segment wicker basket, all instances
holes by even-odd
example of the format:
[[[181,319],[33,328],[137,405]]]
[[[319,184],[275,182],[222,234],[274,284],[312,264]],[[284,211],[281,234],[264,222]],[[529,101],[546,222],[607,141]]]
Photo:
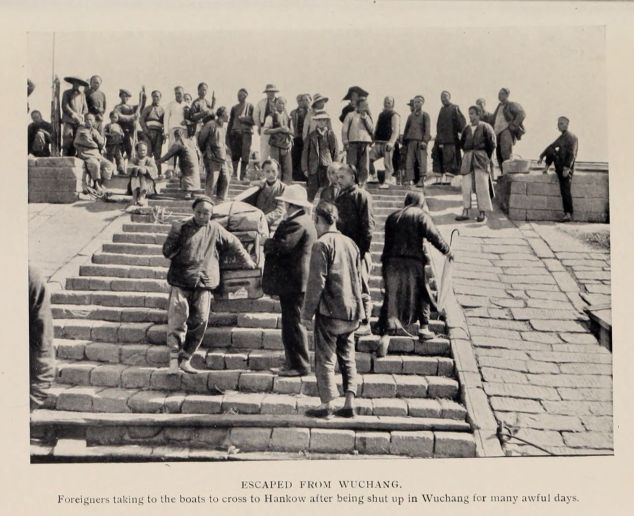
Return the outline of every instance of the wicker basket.
[[[504,161],[502,165],[503,173],[506,174],[515,174],[520,173],[524,174],[529,173],[532,164],[531,160],[523,159],[519,156],[512,156],[511,159]]]

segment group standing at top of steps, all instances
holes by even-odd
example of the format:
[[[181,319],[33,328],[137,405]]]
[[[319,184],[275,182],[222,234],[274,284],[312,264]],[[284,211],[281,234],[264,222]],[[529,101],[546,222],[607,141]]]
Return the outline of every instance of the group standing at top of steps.
[[[152,192],[154,180],[164,174],[180,173],[182,188],[189,193],[200,189],[200,174],[205,173],[205,193],[225,200],[231,180],[245,181],[249,167],[271,157],[280,164],[280,179],[286,184],[296,181],[306,181],[310,200],[328,183],[326,172],[329,164],[342,158],[357,169],[359,186],[379,180],[373,163],[382,158],[385,172],[379,188],[388,188],[397,182],[422,188],[427,175],[428,147],[432,139],[430,115],[422,109],[426,100],[418,94],[408,102],[410,111],[401,134],[401,119],[392,96],[385,96],[381,113],[374,119],[368,107],[368,92],[359,86],[351,86],[342,100],[349,101],[340,114],[342,154],[326,106],[330,98],[319,93],[296,95],[297,107],[288,113],[286,100],[274,84],[267,84],[263,91],[266,96],[255,104],[247,103],[248,91],[241,87],[237,94],[238,103],[229,109],[223,106],[216,109],[215,93],[208,99],[208,85],[202,81],[197,88],[198,96],[194,101],[181,85],[174,88],[174,99],[164,109],[160,90],[152,91],[150,105],[143,86],[137,104],[130,104],[131,92],[125,89],[119,89],[120,102],[109,112],[110,123],[106,125],[107,104],[100,76],[94,75],[87,81],[74,76],[64,77],[73,86],[62,94],[62,154],[71,156],[76,154],[83,159],[96,189],[103,190],[102,181],[112,173],[115,164],[119,173],[126,173],[125,163],[132,164],[130,188],[134,204],[144,205],[146,196]],[[484,221],[491,205],[494,151],[501,171],[503,162],[511,158],[514,144],[524,135],[525,111],[519,103],[509,100],[510,90],[502,87],[498,94],[499,103],[493,113],[487,112],[485,99],[479,98],[469,109],[469,124],[458,105],[451,102],[451,92],[443,90],[431,155],[435,177],[461,176],[464,210],[458,220],[468,218],[472,194],[476,193],[479,221]],[[546,170],[553,163],[560,182],[566,221],[571,219],[573,210],[570,189],[578,140],[567,130],[568,118],[561,135],[542,155],[546,160]],[[35,156],[49,156],[52,127],[34,110],[28,134],[29,153]],[[133,163],[139,142],[144,142],[149,165],[145,166]],[[260,141],[259,160],[251,152],[254,131],[258,133]],[[164,142],[169,143],[167,154],[162,151]],[[35,87],[30,83],[27,93]]]

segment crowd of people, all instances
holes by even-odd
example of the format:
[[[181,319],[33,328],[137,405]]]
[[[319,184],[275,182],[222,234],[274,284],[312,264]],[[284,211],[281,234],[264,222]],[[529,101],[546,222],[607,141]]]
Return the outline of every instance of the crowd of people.
[[[423,109],[425,98],[418,94],[411,99],[403,133],[393,97],[386,96],[375,123],[367,103],[368,92],[358,86],[349,87],[340,117],[342,152],[325,104],[330,100],[321,94],[298,94],[296,108],[287,113],[287,101],[271,83],[264,90],[265,97],[255,105],[249,104],[247,89],[239,89],[234,107],[216,106],[215,93],[208,101],[208,85],[200,82],[195,101],[179,86],[174,89],[174,100],[163,109],[161,92],[153,90],[149,106],[142,88],[138,104],[129,104],[130,91],[119,90],[120,102],[108,114],[109,124],[104,124],[107,104],[99,75],[87,82],[75,77],[64,78],[73,86],[62,94],[62,154],[81,158],[97,189],[115,171],[129,175],[129,191],[135,204],[144,204],[158,177],[177,174],[188,199],[193,199],[193,217],[173,224],[163,247],[163,255],[170,260],[167,345],[172,349],[176,368],[195,375],[191,360],[205,333],[212,295],[220,281],[219,260],[223,253],[233,253],[247,270],[257,267],[238,239],[211,219],[215,203],[226,199],[231,180],[244,181],[251,161],[254,131],[259,133],[262,181],[246,200],[263,211],[273,236],[264,242],[263,291],[280,300],[286,366],[276,372],[282,376],[303,376],[311,373],[306,328],[313,327],[315,343],[315,369],[321,405],[307,414],[319,417],[332,417],[337,390],[334,378],[335,359],[340,365],[346,397],[338,416],[353,417],[356,388],[355,335],[379,334],[376,355],[387,354],[391,337],[417,321],[420,339],[434,339],[428,323],[434,304],[424,269],[428,261],[422,242],[426,239],[451,261],[454,257],[425,209],[423,189],[427,175],[428,146],[432,139],[431,118]],[[510,91],[503,87],[498,94],[499,105],[491,114],[482,98],[468,108],[468,122],[447,91],[443,91],[431,156],[435,176],[460,176],[464,209],[456,220],[468,220],[474,192],[477,200],[477,222],[485,222],[492,206],[494,154],[500,167],[511,158],[513,147],[525,132],[523,107],[509,100]],[[375,224],[372,196],[365,185],[375,180],[385,190],[398,183],[409,187],[403,207],[387,218],[381,263],[385,293],[378,321],[371,328],[372,300],[370,292],[371,246]],[[547,169],[553,164],[560,181],[566,220],[572,217],[571,183],[578,141],[568,130],[568,119],[562,116],[557,124],[562,135],[541,154]],[[30,155],[49,156],[52,127],[34,110],[28,133]],[[384,175],[380,179],[374,165],[379,158],[384,160]],[[204,195],[200,195],[202,171],[205,178]]]

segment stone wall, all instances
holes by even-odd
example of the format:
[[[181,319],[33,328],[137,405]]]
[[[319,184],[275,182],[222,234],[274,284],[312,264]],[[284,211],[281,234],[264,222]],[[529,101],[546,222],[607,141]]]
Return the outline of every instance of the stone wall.
[[[28,203],[72,203],[76,201],[82,190],[82,178],[84,171],[84,164],[80,159],[73,157],[49,157],[28,159]]]
[[[558,178],[553,172],[543,176],[541,171],[534,170],[527,174],[512,174],[499,177],[496,186],[497,202],[510,219],[526,221],[557,221],[563,216],[563,209]],[[609,180],[607,170],[595,171],[584,170],[575,172],[572,183],[574,221],[599,222],[609,222]]]

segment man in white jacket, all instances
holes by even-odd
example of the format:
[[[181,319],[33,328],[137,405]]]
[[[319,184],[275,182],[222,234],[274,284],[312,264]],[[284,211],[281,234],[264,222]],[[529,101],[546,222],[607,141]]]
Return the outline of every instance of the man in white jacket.
[[[263,92],[267,96],[258,102],[254,110],[253,117],[260,139],[260,160],[263,161],[269,158],[270,153],[269,140],[269,135],[263,133],[263,127],[267,117],[271,115],[275,112],[275,108],[276,94],[279,93],[279,89],[274,84],[268,84]]]
[[[185,129],[185,123],[184,110],[187,105],[184,99],[184,90],[182,86],[177,86],[174,90],[175,100],[169,103],[165,111],[165,124],[168,141],[168,149],[175,143],[175,133],[178,128]],[[174,170],[175,168],[176,158],[172,158],[168,163],[169,170]]]

